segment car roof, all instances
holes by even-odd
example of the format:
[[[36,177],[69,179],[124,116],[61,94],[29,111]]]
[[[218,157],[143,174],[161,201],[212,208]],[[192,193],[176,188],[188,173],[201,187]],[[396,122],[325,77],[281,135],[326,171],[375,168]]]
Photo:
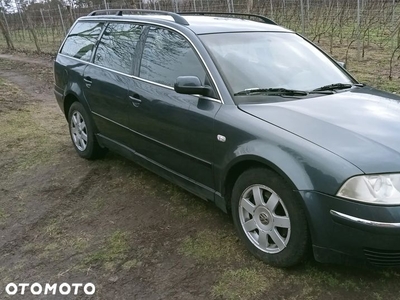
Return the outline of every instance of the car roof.
[[[289,30],[277,25],[238,18],[231,17],[211,16],[206,16],[186,15],[182,16],[190,25],[183,25],[175,22],[172,16],[152,14],[150,15],[125,15],[121,16],[115,15],[99,15],[82,17],[78,20],[90,20],[131,21],[144,21],[162,25],[170,25],[176,28],[176,25],[187,27],[197,34],[206,34],[230,32],[247,32],[262,31],[285,32],[292,32]]]
[[[189,28],[193,30],[197,34],[215,33],[228,32],[234,32],[257,31],[290,31],[280,26],[245,19],[226,17],[200,16],[185,16],[185,18],[189,24]]]

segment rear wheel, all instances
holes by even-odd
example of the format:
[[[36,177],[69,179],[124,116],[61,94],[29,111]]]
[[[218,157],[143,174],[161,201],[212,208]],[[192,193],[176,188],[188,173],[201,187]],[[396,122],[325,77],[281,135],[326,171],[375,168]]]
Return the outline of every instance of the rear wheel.
[[[79,102],[74,102],[71,106],[68,115],[68,119],[70,135],[75,149],[79,156],[88,159],[93,159],[101,157],[107,152],[107,149],[101,148],[97,141],[93,130],[93,126],[89,117],[83,105]]]
[[[287,183],[277,174],[269,169],[259,168],[247,170],[240,176],[236,182],[232,192],[232,212],[234,223],[240,238],[245,244],[251,253],[268,264],[279,267],[289,267],[300,263],[304,258],[308,249],[309,239],[307,222],[304,211],[298,198]]]

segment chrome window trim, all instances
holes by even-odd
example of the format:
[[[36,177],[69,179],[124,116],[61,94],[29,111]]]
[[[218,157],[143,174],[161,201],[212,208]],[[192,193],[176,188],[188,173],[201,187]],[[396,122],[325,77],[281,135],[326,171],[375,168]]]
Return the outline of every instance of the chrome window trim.
[[[81,61],[95,66],[102,67],[92,63],[63,54],[60,52],[73,27],[80,21],[84,22],[88,21],[103,22],[105,23],[110,22],[126,22],[131,23],[146,24],[156,26],[164,27],[174,31],[182,35],[192,46],[201,60],[203,65],[206,69],[209,76],[210,76],[213,83],[218,93],[219,99],[210,98],[214,101],[224,104],[220,90],[213,76],[204,59],[192,41],[188,37],[186,34],[179,30],[170,26],[147,21],[137,20],[132,20],[120,19],[122,20],[108,19],[107,18],[101,19],[94,18],[92,19],[85,19],[79,20],[79,19],[75,22],[66,36],[59,50],[58,55],[61,55]],[[131,76],[132,78],[141,80],[145,82],[153,84],[174,90],[174,88],[158,83],[131,75],[130,75],[113,70],[112,69],[104,68],[104,69],[118,73],[124,75]]]
[[[385,228],[400,228],[400,223],[393,223],[381,222],[369,220],[364,219],[352,216],[342,213],[338,212],[334,210],[330,210],[330,214],[337,217],[360,224],[369,226]]]
[[[191,95],[199,98],[204,99],[215,102],[223,104],[222,103],[219,99],[217,99],[210,97],[197,94],[189,94]]]
[[[70,56],[60,53],[57,54],[59,55],[68,58],[76,60],[85,64],[91,65],[102,69],[116,73],[123,76],[141,81],[161,87],[174,91],[174,88],[166,85],[155,82],[145,79],[129,74],[128,74],[118,71],[102,66],[86,61]],[[211,101],[223,104],[219,99],[194,94],[191,95],[201,98],[207,99]]]
[[[159,86],[170,90],[174,90],[174,88],[160,83],[155,82],[142,78],[132,75],[129,75],[129,77],[151,84]]]

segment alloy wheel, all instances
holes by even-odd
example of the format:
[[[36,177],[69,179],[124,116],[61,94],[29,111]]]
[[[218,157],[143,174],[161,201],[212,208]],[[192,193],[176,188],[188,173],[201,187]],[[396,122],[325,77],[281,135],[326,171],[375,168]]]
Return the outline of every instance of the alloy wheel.
[[[75,145],[79,151],[84,151],[87,147],[88,140],[88,136],[87,129],[85,121],[82,116],[78,111],[74,111],[72,116],[70,125],[71,127],[71,134],[73,141]]]
[[[259,249],[264,252],[271,254],[279,253],[285,249],[290,239],[291,228],[291,224],[288,212],[281,198],[271,189],[263,185],[257,184],[246,188],[241,197],[239,203],[239,217],[242,228],[250,241]]]

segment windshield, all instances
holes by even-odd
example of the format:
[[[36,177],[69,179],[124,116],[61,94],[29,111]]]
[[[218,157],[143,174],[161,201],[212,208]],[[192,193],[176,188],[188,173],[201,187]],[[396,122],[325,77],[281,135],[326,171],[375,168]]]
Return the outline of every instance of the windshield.
[[[258,89],[281,88],[293,90],[310,91],[327,85],[339,83],[348,84],[355,83],[346,73],[339,68],[322,52],[301,37],[293,33],[271,32],[242,32],[240,33],[229,33],[204,35],[200,37],[221,73],[232,93],[240,95],[240,92],[250,89]]]

